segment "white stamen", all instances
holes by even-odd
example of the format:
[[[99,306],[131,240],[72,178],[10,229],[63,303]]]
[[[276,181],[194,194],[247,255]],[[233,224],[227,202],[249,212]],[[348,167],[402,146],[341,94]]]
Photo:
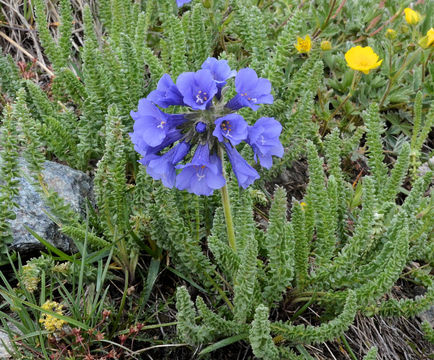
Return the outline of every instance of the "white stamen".
[[[196,95],[196,103],[199,103],[199,101],[202,105],[204,103],[203,99],[199,96],[201,95]]]
[[[265,140],[263,136],[261,134],[261,140],[260,140],[262,145],[264,145],[266,141]]]
[[[202,181],[200,180],[205,177],[205,175],[201,175],[198,173],[197,172],[198,181]]]

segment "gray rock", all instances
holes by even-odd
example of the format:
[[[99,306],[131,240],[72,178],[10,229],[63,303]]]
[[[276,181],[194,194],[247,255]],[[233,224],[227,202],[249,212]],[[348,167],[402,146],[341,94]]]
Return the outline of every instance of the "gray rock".
[[[0,359],[8,359],[12,357],[8,351],[7,350],[7,349],[12,350],[12,347],[8,334],[0,330]]]
[[[431,308],[425,311],[420,314],[419,313],[419,317],[424,321],[428,321],[426,322],[430,323],[431,327],[434,327],[434,306],[431,307]]]
[[[26,162],[20,158],[20,165],[22,177],[19,180],[19,195],[16,201],[19,207],[14,210],[16,214],[16,220],[10,221],[13,238],[12,249],[22,252],[45,248],[42,244],[27,231],[26,226],[56,247],[67,252],[73,250],[74,246],[69,238],[60,233],[57,226],[49,217],[50,210],[45,204],[40,194],[32,184],[29,170]],[[86,201],[86,197],[92,199],[92,183],[90,177],[84,173],[58,163],[46,161],[43,173],[45,183],[49,189],[55,191],[71,206],[74,211],[84,213]]]

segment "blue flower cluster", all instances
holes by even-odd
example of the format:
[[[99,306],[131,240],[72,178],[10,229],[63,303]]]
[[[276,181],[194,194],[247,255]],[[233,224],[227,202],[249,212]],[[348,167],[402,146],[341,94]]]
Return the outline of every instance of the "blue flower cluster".
[[[211,195],[214,190],[222,188],[226,183],[222,171],[221,150],[226,151],[239,185],[245,189],[259,177],[259,173],[237,152],[236,145],[244,141],[253,148],[255,161],[260,161],[261,166],[269,169],[272,165],[272,155],[282,157],[284,150],[279,138],[282,128],[281,124],[273,118],[261,117],[253,126],[249,126],[242,116],[234,112],[241,108],[248,107],[255,111],[259,108],[259,104],[273,104],[270,80],[258,77],[255,71],[249,68],[245,68],[238,71],[231,70],[226,60],[219,60],[209,57],[202,65],[201,69],[195,72],[185,72],[179,75],[175,84],[168,74],[163,75],[159,81],[156,89],[145,98],[139,101],[137,112],[131,111],[130,115],[134,120],[134,131],[130,135],[136,151],[142,155],[141,163],[147,167],[148,174],[156,180],[161,180],[166,187],[175,187],[199,195]],[[223,100],[224,87],[227,81],[235,76],[235,87],[237,94],[225,104]],[[187,106],[193,110],[185,114],[168,114],[159,109],[177,105]],[[190,151],[195,151],[188,162]]]

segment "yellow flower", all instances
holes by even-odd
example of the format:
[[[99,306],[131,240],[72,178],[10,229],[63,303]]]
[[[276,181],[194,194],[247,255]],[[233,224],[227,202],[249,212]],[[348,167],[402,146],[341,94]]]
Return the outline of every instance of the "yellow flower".
[[[418,24],[421,19],[421,16],[419,12],[415,11],[410,8],[405,8],[404,11],[405,15],[405,19],[407,23],[411,25],[415,25]]]
[[[51,315],[52,314],[42,313],[39,321],[44,327],[48,331],[53,332],[57,330],[61,330],[66,321],[57,318]],[[54,312],[60,315],[63,315],[63,305],[58,303],[54,301],[47,300],[41,307],[45,310],[49,310]]]
[[[297,44],[294,44],[295,47],[299,53],[308,53],[311,49],[311,39],[309,35],[306,35],[304,39],[300,37],[297,37]]]
[[[367,46],[365,47],[357,46],[352,48],[346,52],[345,57],[347,64],[350,68],[358,71],[362,71],[363,73],[368,74],[370,70],[374,69],[380,66],[383,60],[378,60],[378,56],[371,47]]]
[[[390,28],[386,30],[386,37],[390,39],[395,39],[397,36],[397,32],[393,29]]]
[[[425,49],[431,46],[434,46],[434,28],[432,28],[427,32],[426,36],[422,37],[418,42],[421,47]]]
[[[323,40],[320,45],[321,49],[324,51],[328,51],[332,49],[332,45],[330,41],[326,40]]]
[[[302,210],[304,211],[307,206],[308,205],[304,202],[301,202],[300,205]]]

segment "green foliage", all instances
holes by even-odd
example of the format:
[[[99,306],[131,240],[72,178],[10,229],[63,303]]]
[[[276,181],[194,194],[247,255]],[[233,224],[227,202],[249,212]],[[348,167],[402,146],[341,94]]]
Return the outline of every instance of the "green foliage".
[[[11,97],[15,97],[16,93],[21,86],[21,80],[17,66],[13,63],[15,62],[10,54],[6,56],[0,56],[0,89],[2,94],[6,94]]]
[[[434,219],[434,196],[425,196],[433,173],[418,177],[418,168],[431,154],[429,136],[434,119],[432,80],[433,73],[428,50],[414,50],[413,43],[419,30],[428,30],[427,20],[410,34],[400,31],[396,42],[387,42],[382,33],[372,34],[375,18],[382,24],[402,6],[386,1],[384,10],[373,9],[368,0],[343,2],[339,9],[325,1],[302,2],[226,1],[195,1],[178,9],[174,0],[148,1],[100,0],[97,13],[84,4],[82,15],[84,32],[74,31],[74,21],[81,18],[71,1],[59,0],[60,25],[57,30],[46,21],[52,18],[44,0],[33,1],[40,43],[53,67],[52,92],[47,94],[32,80],[23,81],[11,57],[0,57],[1,104],[5,109],[1,125],[0,247],[10,241],[8,222],[14,217],[14,197],[18,191],[18,156],[20,148],[32,168],[32,180],[50,208],[51,215],[63,233],[73,239],[81,254],[69,256],[72,260],[72,289],[52,278],[53,258],[31,261],[28,274],[19,269],[19,297],[6,285],[0,290],[9,306],[17,308],[23,332],[32,348],[49,358],[46,338],[37,322],[44,299],[65,295],[73,325],[84,328],[97,325],[102,309],[109,301],[103,285],[111,259],[92,264],[85,251],[97,248],[91,259],[101,259],[109,254],[125,273],[123,296],[115,319],[110,325],[109,336],[129,333],[119,328],[131,320],[122,310],[126,303],[133,307],[136,294],[126,299],[127,293],[136,290],[135,273],[147,267],[144,252],[153,257],[155,279],[164,256],[172,271],[201,291],[194,304],[183,285],[176,292],[177,330],[181,341],[196,346],[236,336],[250,342],[255,356],[265,359],[304,359],[303,344],[316,344],[339,337],[351,324],[357,311],[365,315],[414,316],[434,302],[432,274],[412,268],[415,260],[428,268],[434,265],[432,226]],[[235,231],[236,250],[229,246],[225,219],[217,195],[206,199],[164,188],[159,182],[153,181],[140,164],[127,135],[134,125],[128,113],[136,108],[138,100],[153,90],[164,72],[175,78],[184,71],[196,71],[208,56],[227,60],[234,70],[249,66],[272,83],[274,103],[255,112],[245,108],[239,111],[251,125],[259,117],[275,117],[282,125],[283,159],[274,159],[271,171],[259,170],[261,177],[253,190],[239,190],[237,182],[228,180]],[[87,223],[43,183],[44,158],[56,159],[94,175],[95,209],[89,201]],[[355,72],[346,66],[343,54],[355,40],[371,45],[383,60],[382,67],[365,75],[345,100]],[[267,192],[281,175],[292,170],[292,161],[307,157],[310,182],[305,193],[303,184],[288,185],[292,203],[288,210],[287,191],[279,186],[272,195]],[[411,299],[397,299],[390,293],[397,281],[411,281],[427,289],[425,295]],[[300,316],[318,302],[323,310],[316,326],[304,324]],[[297,54],[294,46],[297,36],[312,35],[312,50],[307,54]],[[39,300],[25,288],[36,276],[41,283]],[[320,40],[331,40],[334,49],[326,52],[319,49]],[[46,294],[43,283],[49,277],[56,294]],[[299,309],[287,320],[282,306]],[[430,14],[429,5],[417,4],[423,14]],[[96,277],[95,285],[89,284],[84,300],[84,283]],[[377,351],[374,347],[364,358],[374,360]],[[245,146],[242,155],[252,160],[253,153]],[[72,41],[83,46],[72,52]],[[145,282],[147,300],[152,288]],[[433,330],[423,325],[429,339]],[[235,93],[230,80],[227,94]],[[413,183],[406,182],[409,168]],[[403,22],[398,17],[390,26]]]
[[[187,342],[191,344],[196,344],[201,343],[204,339],[204,335],[199,326],[195,324],[196,313],[193,302],[191,300],[187,290],[185,287],[178,287],[176,294],[176,306],[178,311],[177,314],[178,325],[177,328],[178,335],[182,340]]]
[[[376,360],[377,358],[378,348],[374,346],[368,352],[363,358],[363,360]]]
[[[434,344],[434,330],[429,323],[430,322],[424,321],[421,326],[423,331],[424,331],[424,336],[430,343]]]
[[[37,27],[40,39],[46,53],[56,70],[60,70],[62,68],[67,66],[70,53],[70,49],[71,45],[70,42],[72,30],[72,17],[71,13],[70,2],[66,0],[62,0],[60,3],[61,7],[61,25],[59,29],[60,35],[59,44],[57,44],[50,32],[47,20],[45,9],[46,5],[44,0],[35,0],[34,5],[35,13],[37,21]]]
[[[269,262],[265,270],[267,277],[263,295],[264,300],[268,303],[279,301],[288,284],[292,281],[294,269],[294,236],[292,233],[292,228],[288,226],[286,218],[287,208],[286,191],[282,188],[278,187],[275,191],[274,196],[274,200],[271,206],[269,217],[269,224],[265,238],[265,242],[268,252],[268,256]]]
[[[207,30],[203,13],[202,7],[199,3],[194,6],[191,15],[191,17],[188,28],[188,36],[191,42],[191,48],[189,53],[191,54],[191,60],[194,65],[194,69],[199,69],[201,65],[211,54],[210,47],[211,49],[211,42],[210,44],[211,37],[207,35]],[[189,19],[189,15],[184,15],[182,20]]]
[[[3,110],[3,123],[0,129],[0,142],[2,145],[0,148],[0,232],[0,263],[4,262],[7,245],[11,243],[12,236],[8,220],[13,220],[16,216],[14,210],[17,206],[14,197],[19,193],[19,180],[16,179],[19,175],[19,146],[16,127],[14,123],[13,109],[9,106]]]
[[[357,303],[356,294],[352,291],[348,293],[342,313],[332,320],[328,322],[324,323],[317,327],[313,326],[298,325],[296,326],[289,324],[285,324],[281,322],[276,323],[271,326],[272,331],[278,332],[284,338],[292,343],[316,344],[337,337],[345,331],[346,331],[353,321],[357,311]]]
[[[256,308],[254,319],[250,330],[249,339],[253,351],[256,357],[260,359],[271,359],[269,360],[279,359],[279,355],[278,350],[273,341],[270,335],[270,322],[268,318],[269,311],[267,307],[263,305],[261,305]]]
[[[367,130],[366,141],[369,149],[368,158],[368,163],[374,178],[376,191],[377,195],[382,194],[384,184],[385,185],[387,173],[387,168],[384,163],[383,145],[382,144],[381,135],[384,131],[384,124],[381,120],[378,111],[378,105],[372,104],[369,108],[369,110],[365,112],[364,116]]]

